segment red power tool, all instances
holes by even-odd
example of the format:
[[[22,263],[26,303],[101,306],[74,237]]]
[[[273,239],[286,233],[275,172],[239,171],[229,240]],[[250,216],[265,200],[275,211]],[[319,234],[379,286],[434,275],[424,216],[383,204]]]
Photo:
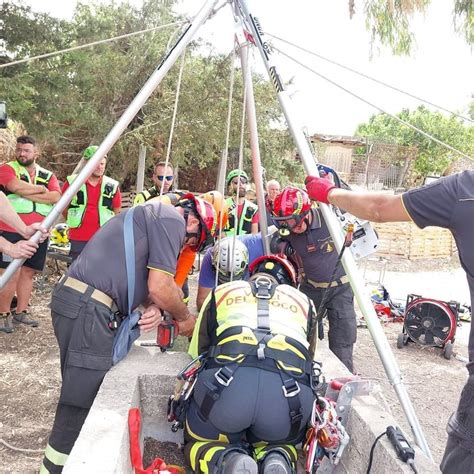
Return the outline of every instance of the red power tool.
[[[165,314],[162,321],[160,323],[157,328],[157,336],[156,343],[159,348],[163,352],[173,347],[174,341],[179,332],[177,322],[169,315]]]

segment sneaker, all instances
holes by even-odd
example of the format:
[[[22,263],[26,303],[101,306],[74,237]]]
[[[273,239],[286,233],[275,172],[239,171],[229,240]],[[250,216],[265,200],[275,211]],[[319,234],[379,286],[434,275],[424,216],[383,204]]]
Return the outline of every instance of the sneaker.
[[[25,310],[17,314],[16,310],[13,314],[13,323],[18,325],[19,324],[23,324],[28,325],[32,327],[37,327],[40,323],[36,320],[34,320],[29,318],[29,314],[27,310]]]
[[[292,474],[293,471],[285,456],[283,454],[276,452],[272,453],[269,453],[264,459],[261,472],[264,474]]]
[[[11,312],[7,312],[5,313],[0,313],[0,332],[3,332],[9,334],[15,331],[11,323]]]
[[[251,457],[249,455],[238,452],[231,452],[225,456],[223,461],[222,470],[222,474],[258,474],[258,467],[256,461]]]

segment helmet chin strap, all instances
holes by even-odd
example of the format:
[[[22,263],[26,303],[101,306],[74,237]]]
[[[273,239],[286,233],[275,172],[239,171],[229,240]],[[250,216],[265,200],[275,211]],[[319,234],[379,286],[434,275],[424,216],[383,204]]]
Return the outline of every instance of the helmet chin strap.
[[[185,207],[182,206],[182,207],[184,211],[183,218],[184,218],[186,227],[185,242],[187,242],[191,239],[195,237],[199,242],[199,238],[201,234],[201,232],[200,231],[196,232],[189,232],[187,231],[189,215],[191,211],[189,208]]]

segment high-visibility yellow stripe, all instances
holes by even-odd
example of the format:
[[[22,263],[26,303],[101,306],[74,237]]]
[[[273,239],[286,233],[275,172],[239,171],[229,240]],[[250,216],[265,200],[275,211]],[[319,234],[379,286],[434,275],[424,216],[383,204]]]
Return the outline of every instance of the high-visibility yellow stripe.
[[[50,471],[43,465],[45,464],[42,464],[40,469],[39,474],[50,474]]]
[[[221,446],[211,447],[208,451],[206,451],[204,458],[199,461],[200,468],[203,473],[205,474],[209,474],[210,470],[209,472],[208,464],[211,460],[214,455],[219,451],[221,451],[227,449],[227,447]]]
[[[160,269],[149,266],[147,266],[148,269],[153,271],[157,271],[163,273],[164,273],[171,276],[172,277],[174,277],[174,274],[170,272]]]
[[[207,442],[195,442],[192,447],[190,451],[190,456],[189,454],[191,466],[193,471],[195,472],[197,451],[203,446],[207,444]]]
[[[60,452],[56,450],[49,444],[48,444],[45,450],[45,457],[55,465],[58,466],[64,466],[68,458],[68,454],[65,454]]]
[[[229,440],[227,436],[222,434],[219,434],[218,440],[214,439],[210,439],[201,437],[196,434],[191,430],[187,420],[186,421],[186,430],[189,435],[193,437],[193,439],[204,442],[209,443],[216,442],[225,443],[229,444]]]

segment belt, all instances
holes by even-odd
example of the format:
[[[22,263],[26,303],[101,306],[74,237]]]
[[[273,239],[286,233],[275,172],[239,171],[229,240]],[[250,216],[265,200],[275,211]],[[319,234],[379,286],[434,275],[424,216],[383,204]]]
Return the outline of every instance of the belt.
[[[87,284],[72,277],[64,277],[66,278],[62,281],[62,285],[73,289],[77,291],[82,294],[84,294],[90,286]],[[111,298],[100,290],[94,289],[90,296],[94,300],[99,302],[111,309],[116,306],[112,298]]]
[[[333,280],[332,282],[317,282],[313,280],[309,279],[306,280],[309,284],[315,288],[331,288],[340,286],[349,282],[349,276],[345,275],[341,277],[341,278]]]

